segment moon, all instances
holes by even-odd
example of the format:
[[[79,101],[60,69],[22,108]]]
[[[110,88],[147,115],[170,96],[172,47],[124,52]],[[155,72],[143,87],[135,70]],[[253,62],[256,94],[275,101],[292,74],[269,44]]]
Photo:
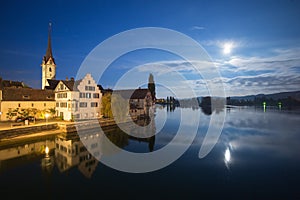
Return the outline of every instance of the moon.
[[[223,47],[223,54],[226,54],[227,55],[231,53],[233,47],[232,43],[225,43]]]

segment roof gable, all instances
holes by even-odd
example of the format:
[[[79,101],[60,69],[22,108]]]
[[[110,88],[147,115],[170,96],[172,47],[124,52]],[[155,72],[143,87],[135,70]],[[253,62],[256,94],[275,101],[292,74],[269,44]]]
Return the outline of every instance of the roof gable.
[[[55,89],[56,93],[58,91],[72,91],[73,89],[72,85],[71,87],[70,84],[68,82],[61,80],[60,80],[56,86]]]

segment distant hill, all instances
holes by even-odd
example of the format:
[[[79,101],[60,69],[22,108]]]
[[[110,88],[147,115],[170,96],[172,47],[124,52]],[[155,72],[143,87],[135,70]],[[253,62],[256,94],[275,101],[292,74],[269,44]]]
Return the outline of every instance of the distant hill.
[[[259,94],[255,95],[239,96],[234,96],[230,97],[231,99],[240,100],[248,100],[252,101],[256,98],[263,98],[276,100],[280,99],[284,99],[290,97],[294,98],[292,99],[300,100],[300,91],[295,91],[291,92],[284,92],[269,94]]]

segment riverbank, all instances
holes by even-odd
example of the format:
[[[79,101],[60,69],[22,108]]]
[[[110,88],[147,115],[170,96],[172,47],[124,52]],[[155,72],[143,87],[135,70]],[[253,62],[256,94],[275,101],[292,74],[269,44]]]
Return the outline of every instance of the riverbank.
[[[0,144],[2,145],[3,142],[7,143],[8,141],[18,139],[23,139],[42,136],[53,135],[63,133],[74,133],[78,130],[86,130],[98,128],[99,126],[103,127],[107,127],[116,125],[115,121],[111,119],[96,119],[94,120],[90,120],[74,122],[60,121],[54,122],[42,123],[26,125],[16,126],[2,125],[0,129]]]

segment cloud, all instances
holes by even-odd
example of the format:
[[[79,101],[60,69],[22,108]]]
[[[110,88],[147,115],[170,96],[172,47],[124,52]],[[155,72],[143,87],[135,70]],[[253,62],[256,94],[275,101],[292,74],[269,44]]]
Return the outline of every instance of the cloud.
[[[228,96],[236,96],[263,93],[268,94],[270,93],[299,90],[300,80],[300,48],[294,48],[292,49],[273,49],[271,55],[267,56],[253,56],[249,57],[245,56],[234,56],[227,58],[219,59],[211,62],[195,60],[191,61],[181,60],[174,60],[154,62],[144,64],[137,67],[139,73],[144,73],[146,74],[153,73],[156,80],[163,80],[166,87],[169,86],[169,89],[173,90],[178,89],[175,91],[181,90],[181,94],[187,94],[186,90],[189,87],[193,89],[197,96],[208,95],[208,83],[215,85],[218,85],[222,81],[225,91]],[[184,78],[181,79],[176,79],[174,74],[178,74]],[[222,76],[218,77],[217,68]],[[211,89],[220,90],[220,88],[209,88]],[[165,92],[162,96],[166,96],[168,92]]]
[[[208,40],[200,41],[200,44],[206,46],[210,46],[214,47],[223,48],[225,44],[226,44],[230,43],[233,49],[234,48],[243,47],[247,45],[247,42],[244,40],[238,40],[234,39],[236,40],[230,39],[225,39],[223,40]]]
[[[226,91],[231,95],[238,94],[240,95],[262,93],[268,93],[288,91],[299,90],[300,80],[300,48],[290,48],[288,49],[273,49],[270,56],[259,57],[259,56],[248,57],[244,56],[232,56],[229,60],[225,60],[220,59],[216,61],[216,64],[219,68],[223,76],[223,80],[226,87]]]
[[[202,26],[194,26],[190,29],[193,30],[205,30],[206,28]]]

